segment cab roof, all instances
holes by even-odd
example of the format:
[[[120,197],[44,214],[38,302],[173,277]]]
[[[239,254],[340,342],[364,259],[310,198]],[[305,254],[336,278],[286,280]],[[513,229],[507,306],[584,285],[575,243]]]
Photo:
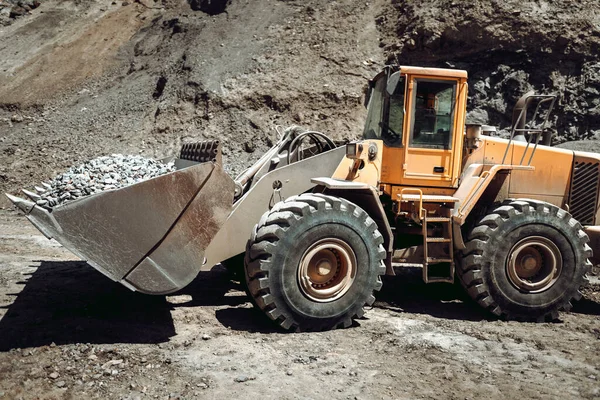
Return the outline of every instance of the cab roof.
[[[422,75],[428,75],[441,77],[462,78],[467,78],[468,76],[467,71],[454,69],[434,68],[407,66],[400,66],[400,70],[401,74]]]

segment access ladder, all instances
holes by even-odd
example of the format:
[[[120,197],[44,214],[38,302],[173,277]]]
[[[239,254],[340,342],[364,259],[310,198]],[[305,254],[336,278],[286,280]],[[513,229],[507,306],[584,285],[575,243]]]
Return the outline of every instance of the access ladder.
[[[401,202],[411,202],[418,207],[418,218],[422,226],[423,246],[423,257],[422,264],[417,264],[423,267],[423,279],[425,283],[436,283],[440,282],[449,283],[453,283],[455,270],[454,251],[452,231],[452,218],[449,214],[453,207],[448,207],[459,201],[457,197],[438,195],[429,195],[423,194],[421,190],[416,188],[404,188],[398,196]],[[424,203],[435,203],[443,206],[448,211],[448,215],[431,217],[427,215],[427,211],[423,206]],[[440,276],[432,276],[430,273],[430,265],[443,264],[448,264],[448,269],[447,274]],[[442,236],[430,236],[428,227],[431,222],[442,225]],[[399,263],[400,266],[415,266],[415,264],[409,263]],[[431,246],[437,246],[437,252],[433,252]],[[446,253],[445,257],[438,256]],[[437,256],[430,256],[432,253]]]

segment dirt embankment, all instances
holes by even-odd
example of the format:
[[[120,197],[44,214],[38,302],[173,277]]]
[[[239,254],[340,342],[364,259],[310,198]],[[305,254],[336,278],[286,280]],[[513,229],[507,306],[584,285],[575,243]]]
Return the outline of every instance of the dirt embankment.
[[[469,118],[474,121],[508,128],[512,110],[517,99],[531,88],[541,93],[557,93],[559,100],[552,121],[557,133],[557,142],[587,138],[600,137],[600,62],[598,58],[600,47],[600,3],[593,1],[566,2],[562,1],[489,1],[477,2],[454,0],[427,0],[419,2],[393,0],[391,6],[377,19],[385,36],[382,43],[390,62],[467,69],[470,76],[469,95]]]
[[[103,1],[70,2],[49,0],[3,29],[3,42],[0,46],[0,179],[0,191],[13,190],[48,177],[76,163],[112,152],[160,156],[177,151],[182,142],[218,138],[224,142],[225,158],[233,175],[239,172],[276,140],[275,126],[298,124],[321,130],[337,138],[354,138],[360,134],[364,113],[361,98],[365,83],[383,64],[383,55],[378,45],[377,15],[382,9],[382,1],[365,3],[346,0],[332,3],[324,1],[276,1],[272,0],[212,2],[160,1],[117,2]]]

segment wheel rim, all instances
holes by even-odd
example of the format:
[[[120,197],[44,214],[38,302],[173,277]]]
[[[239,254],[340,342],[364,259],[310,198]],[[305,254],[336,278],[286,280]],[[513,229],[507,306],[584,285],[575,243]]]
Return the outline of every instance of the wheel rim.
[[[317,302],[331,302],[343,296],[353,284],[356,274],[356,256],[351,247],[344,241],[333,238],[328,238],[319,241],[310,246],[302,256],[298,270],[298,277],[299,285],[303,293],[310,299]]]
[[[526,291],[530,293],[536,293],[544,291],[551,287],[559,277],[562,270],[562,256],[560,251],[556,245],[550,240],[544,237],[534,236],[523,239],[514,245],[511,250],[506,268],[508,276],[512,284],[518,288]]]

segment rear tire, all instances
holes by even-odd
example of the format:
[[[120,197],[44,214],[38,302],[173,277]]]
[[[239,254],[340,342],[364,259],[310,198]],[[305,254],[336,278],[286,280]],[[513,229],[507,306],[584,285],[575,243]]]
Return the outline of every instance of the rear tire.
[[[385,274],[383,240],[374,221],[358,206],[344,199],[320,194],[305,194],[292,197],[275,205],[273,209],[263,215],[249,242],[246,255],[246,275],[249,291],[256,305],[272,320],[284,329],[299,331],[315,331],[351,326],[352,319],[363,316],[363,306],[372,304],[375,299],[373,293],[382,287],[380,275]]]
[[[551,204],[532,200],[509,200],[480,220],[471,231],[466,247],[462,252],[457,271],[461,282],[473,299],[486,309],[503,318],[530,321],[555,320],[558,316],[558,310],[570,310],[572,300],[579,300],[581,296],[580,288],[587,282],[586,274],[592,266],[588,259],[593,253],[588,245],[589,239],[578,222],[567,212]]]

